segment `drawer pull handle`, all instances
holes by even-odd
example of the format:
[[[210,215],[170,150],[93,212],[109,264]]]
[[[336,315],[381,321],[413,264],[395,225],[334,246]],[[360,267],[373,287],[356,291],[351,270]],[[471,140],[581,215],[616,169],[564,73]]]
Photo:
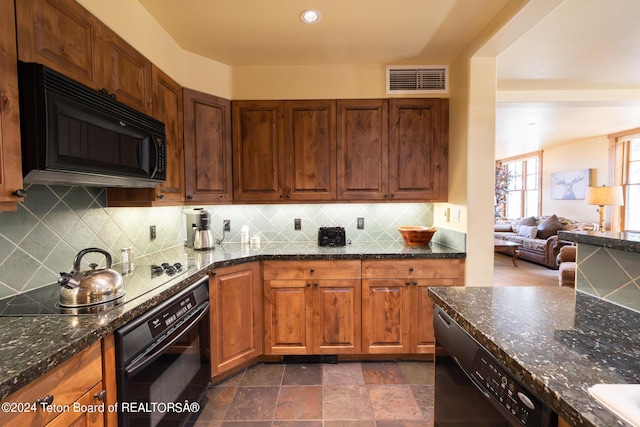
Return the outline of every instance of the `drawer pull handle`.
[[[105,402],[106,396],[106,390],[103,390],[99,392],[94,394],[94,398],[99,401],[101,402]]]
[[[49,394],[42,398],[38,398],[35,403],[41,407],[41,408],[45,408],[49,406],[53,403],[54,399],[54,395]]]

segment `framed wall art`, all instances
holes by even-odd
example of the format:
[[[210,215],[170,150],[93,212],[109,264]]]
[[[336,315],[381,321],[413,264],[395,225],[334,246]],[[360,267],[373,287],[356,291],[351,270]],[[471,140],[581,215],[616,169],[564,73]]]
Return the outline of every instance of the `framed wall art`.
[[[590,169],[577,169],[579,170],[574,170],[552,173],[551,176],[550,198],[556,200],[584,200],[585,198],[587,188],[590,184]]]

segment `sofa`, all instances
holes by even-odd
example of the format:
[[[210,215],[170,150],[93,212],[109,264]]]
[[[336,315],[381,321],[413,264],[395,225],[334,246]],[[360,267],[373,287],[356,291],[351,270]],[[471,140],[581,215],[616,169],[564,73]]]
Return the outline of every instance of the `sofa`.
[[[510,241],[520,244],[519,258],[546,266],[551,269],[557,270],[559,266],[557,260],[558,255],[562,246],[572,245],[572,242],[559,240],[557,234],[558,230],[592,230],[596,227],[591,223],[582,223],[554,215],[549,216],[531,217],[497,221],[494,226],[494,238]]]
[[[561,248],[557,258],[559,269],[559,287],[575,287],[576,267],[577,267],[576,260],[576,253],[577,247],[568,245]]]

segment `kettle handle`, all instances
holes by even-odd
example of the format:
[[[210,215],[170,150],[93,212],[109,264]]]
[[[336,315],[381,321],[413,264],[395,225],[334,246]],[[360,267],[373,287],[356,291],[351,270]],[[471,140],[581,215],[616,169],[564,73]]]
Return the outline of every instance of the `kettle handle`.
[[[109,252],[100,248],[87,248],[80,251],[76,256],[74,260],[74,264],[73,268],[75,272],[80,271],[80,264],[81,260],[86,254],[94,252],[101,253],[105,256],[106,260],[106,268],[110,270],[112,263],[112,258]]]

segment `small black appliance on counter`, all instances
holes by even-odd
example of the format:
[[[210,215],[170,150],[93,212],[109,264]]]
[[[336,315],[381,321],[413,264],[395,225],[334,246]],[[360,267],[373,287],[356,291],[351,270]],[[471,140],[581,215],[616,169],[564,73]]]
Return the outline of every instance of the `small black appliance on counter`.
[[[318,233],[318,246],[345,246],[346,242],[346,235],[344,227],[338,226],[320,226]]]

